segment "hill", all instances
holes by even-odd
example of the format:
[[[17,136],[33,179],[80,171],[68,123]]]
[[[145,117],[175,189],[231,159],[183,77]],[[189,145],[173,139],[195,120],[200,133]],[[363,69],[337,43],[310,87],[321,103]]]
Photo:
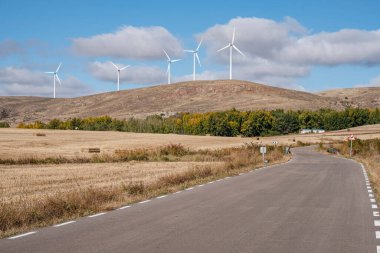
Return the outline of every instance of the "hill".
[[[107,115],[118,118],[143,117],[153,114],[161,114],[170,115],[179,112],[202,112],[227,110],[233,108],[241,110],[272,109],[291,109],[296,110],[301,109],[316,110],[322,108],[344,109],[345,101],[340,97],[335,97],[332,92],[324,94],[315,94],[269,86],[245,81],[229,80],[220,80],[216,81],[202,81],[184,82],[168,85],[161,85],[99,94],[74,98],[60,98],[56,99],[37,97],[0,97],[0,118],[14,123],[23,122],[31,122],[37,120],[45,121],[54,118],[65,119],[75,117],[83,117]],[[363,101],[361,97],[352,101]]]
[[[317,93],[319,95],[324,97],[335,98],[339,99],[343,104],[347,104],[348,106],[366,108],[376,108],[380,107],[380,87],[363,87],[359,88],[353,88],[337,89],[325,91]]]

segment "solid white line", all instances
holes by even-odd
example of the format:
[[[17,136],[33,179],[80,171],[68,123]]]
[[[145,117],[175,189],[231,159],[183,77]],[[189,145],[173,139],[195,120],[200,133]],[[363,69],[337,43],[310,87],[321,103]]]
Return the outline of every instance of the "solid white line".
[[[380,239],[380,231],[376,231],[376,239]]]
[[[150,200],[146,200],[144,201],[138,202],[138,204],[142,204],[152,201]]]
[[[380,220],[375,220],[374,222],[374,226],[380,226]]]
[[[376,203],[376,200],[374,199],[370,199],[371,204],[372,203]]]
[[[377,209],[379,207],[375,204],[373,204],[372,207],[372,209]]]
[[[105,212],[101,212],[103,213],[100,213],[89,216],[87,216],[91,218],[95,217],[100,216],[105,214]]]
[[[23,237],[33,234],[37,233],[37,231],[34,231],[30,232],[22,234],[15,236],[7,238],[9,239],[13,240],[11,239],[16,239],[22,237]]]
[[[194,189],[194,187],[189,187],[191,188],[187,188],[186,191],[188,191]]]
[[[373,216],[378,217],[380,216],[380,213],[377,211],[373,211]]]
[[[130,207],[130,205],[126,205],[128,206],[124,206],[117,209],[119,210],[122,210]]]
[[[163,195],[158,197],[156,198],[159,199],[167,197],[167,195]]]
[[[52,227],[59,227],[73,223],[77,222],[75,221],[71,221],[67,222],[55,225]]]

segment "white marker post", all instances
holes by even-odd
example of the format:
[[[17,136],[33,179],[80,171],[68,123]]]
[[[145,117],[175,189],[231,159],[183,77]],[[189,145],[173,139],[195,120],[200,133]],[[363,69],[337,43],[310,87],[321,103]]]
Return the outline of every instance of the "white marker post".
[[[352,133],[348,138],[348,139],[350,142],[350,155],[349,153],[350,157],[352,157],[352,144],[355,139],[356,139],[354,135]]]
[[[264,166],[266,166],[265,159],[265,155],[267,151],[266,148],[266,146],[261,146],[260,149],[260,153],[262,154]]]

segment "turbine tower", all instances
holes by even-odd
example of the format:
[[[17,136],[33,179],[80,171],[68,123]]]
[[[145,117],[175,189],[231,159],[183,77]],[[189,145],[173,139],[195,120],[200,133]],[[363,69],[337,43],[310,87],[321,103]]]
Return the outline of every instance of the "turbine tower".
[[[192,53],[193,55],[193,79],[195,82],[196,78],[196,58],[200,67],[201,67],[201,63],[198,55],[199,49],[202,43],[202,39],[195,50],[183,50],[186,52]]]
[[[235,46],[234,42],[235,40],[235,28],[234,26],[233,33],[231,43],[230,43],[226,46],[218,50],[217,52],[219,52],[225,49],[229,48],[230,54],[230,80],[232,80],[232,53],[234,48],[237,52],[239,52],[242,56],[246,56]]]
[[[172,83],[171,82],[171,64],[175,62],[179,61],[182,59],[178,59],[172,60],[164,49],[163,50],[167,58],[168,67],[167,68],[168,80],[168,84]]]
[[[131,66],[129,65],[125,66],[121,68],[120,68],[112,62],[111,62],[116,69],[117,71],[117,91],[119,91],[120,81],[120,72],[125,69]]]
[[[61,87],[61,82],[58,76],[58,72],[60,68],[62,63],[60,63],[57,69],[55,70],[57,71],[51,72],[45,72],[43,73],[49,74],[53,74],[54,78],[53,77],[54,81],[54,87],[53,98],[56,98],[56,79],[59,83]]]

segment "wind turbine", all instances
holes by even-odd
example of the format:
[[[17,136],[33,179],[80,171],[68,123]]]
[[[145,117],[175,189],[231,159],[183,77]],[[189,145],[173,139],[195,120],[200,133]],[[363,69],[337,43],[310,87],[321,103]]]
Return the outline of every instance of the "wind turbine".
[[[117,91],[119,91],[120,74],[121,71],[131,66],[129,65],[125,66],[121,68],[120,68],[112,62],[111,62],[116,69],[117,71]]]
[[[163,50],[167,58],[168,67],[167,68],[168,80],[168,84],[172,83],[171,82],[171,64],[175,62],[182,60],[180,59],[176,59],[172,60],[164,49]]]
[[[54,78],[54,91],[53,95],[54,93],[53,97],[56,98],[56,78],[59,83],[61,87],[61,82],[58,76],[58,72],[60,68],[62,63],[60,63],[57,69],[55,70],[57,71],[51,72],[45,72],[43,73],[49,74],[53,74]]]
[[[185,52],[189,52],[193,54],[193,78],[194,82],[196,79],[195,73],[196,69],[196,58],[198,62],[200,67],[201,67],[201,64],[198,54],[199,49],[202,43],[202,39],[195,50],[184,50]]]
[[[229,48],[230,52],[230,80],[232,80],[232,52],[233,50],[231,49],[235,49],[238,52],[243,56],[246,56],[235,46],[234,42],[235,38],[235,27],[234,27],[231,43],[230,43],[226,46],[218,50],[217,52],[219,52],[225,49]]]

